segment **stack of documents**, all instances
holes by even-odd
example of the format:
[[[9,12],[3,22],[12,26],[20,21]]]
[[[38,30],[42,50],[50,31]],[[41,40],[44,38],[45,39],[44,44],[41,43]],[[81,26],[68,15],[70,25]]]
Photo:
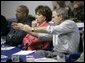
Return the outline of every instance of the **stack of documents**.
[[[14,55],[27,55],[32,53],[36,51],[26,51],[22,50],[18,52],[13,54]]]

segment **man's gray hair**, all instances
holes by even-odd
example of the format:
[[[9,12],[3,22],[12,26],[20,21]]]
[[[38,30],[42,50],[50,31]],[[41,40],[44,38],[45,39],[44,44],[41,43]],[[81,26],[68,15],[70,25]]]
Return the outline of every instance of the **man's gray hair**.
[[[68,18],[68,10],[65,8],[59,8],[61,9],[56,9],[56,11],[58,14],[59,15],[63,15],[64,18]]]

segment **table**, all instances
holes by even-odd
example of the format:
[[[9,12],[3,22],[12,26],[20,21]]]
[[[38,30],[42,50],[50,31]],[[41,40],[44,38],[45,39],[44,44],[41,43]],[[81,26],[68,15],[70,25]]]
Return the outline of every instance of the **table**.
[[[16,47],[9,46],[11,47],[5,46],[7,47],[1,47],[1,62],[5,62],[10,59],[12,54],[17,52],[21,50],[20,48]],[[4,58],[4,56],[5,56],[5,57]]]
[[[48,58],[44,57],[37,53],[36,52],[35,50],[34,52],[33,52],[29,54],[23,54],[25,55],[19,54],[14,53],[16,54],[14,54],[13,53],[12,58],[13,56],[14,55],[15,59],[14,57],[13,62],[58,62],[58,61],[52,58]],[[28,50],[28,52],[29,52],[29,51]]]

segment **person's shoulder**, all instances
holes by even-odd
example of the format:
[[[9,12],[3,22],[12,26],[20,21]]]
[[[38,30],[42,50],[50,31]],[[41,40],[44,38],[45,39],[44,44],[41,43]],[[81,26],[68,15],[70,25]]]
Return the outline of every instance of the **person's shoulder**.
[[[62,24],[62,25],[69,26],[73,27],[77,25],[76,24],[73,20],[65,20]]]
[[[66,20],[63,22],[70,23],[76,23],[72,20]]]
[[[15,18],[8,18],[7,20],[11,22],[13,21],[17,21],[17,19]]]
[[[1,18],[5,18],[5,16],[1,15]]]
[[[7,20],[5,16],[1,15],[1,20],[7,21],[5,20]]]
[[[28,15],[28,19],[31,19],[32,21],[35,20],[35,17],[31,15]]]

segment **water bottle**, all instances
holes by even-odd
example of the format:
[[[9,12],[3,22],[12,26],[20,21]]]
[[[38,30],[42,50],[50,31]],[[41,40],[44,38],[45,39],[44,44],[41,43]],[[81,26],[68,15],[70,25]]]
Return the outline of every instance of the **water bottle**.
[[[20,58],[19,55],[12,55],[11,59],[13,63],[14,62],[20,62]]]
[[[32,55],[28,55],[27,57],[26,55],[26,62],[36,62],[33,60],[35,60],[33,56]]]

